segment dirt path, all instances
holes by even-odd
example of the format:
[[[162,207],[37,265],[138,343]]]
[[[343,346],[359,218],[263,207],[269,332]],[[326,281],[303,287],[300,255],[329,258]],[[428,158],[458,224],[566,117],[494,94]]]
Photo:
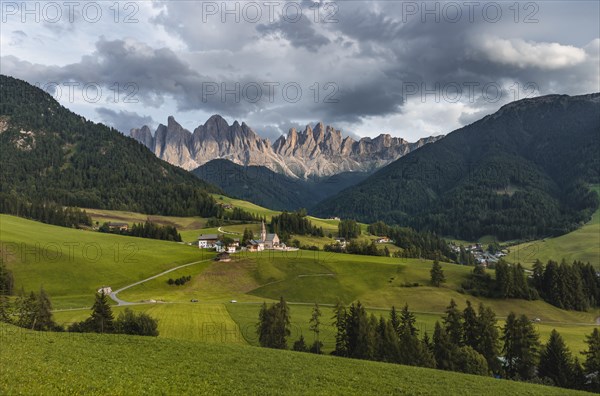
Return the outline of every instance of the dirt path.
[[[177,270],[183,268],[194,265],[199,263],[211,261],[213,259],[207,259],[203,260],[197,261],[175,267],[140,281],[128,285],[110,293],[110,298],[116,302],[118,306],[129,305],[142,304],[144,303],[137,303],[129,302],[121,299],[116,295],[120,292],[148,281],[159,277],[166,274]]]

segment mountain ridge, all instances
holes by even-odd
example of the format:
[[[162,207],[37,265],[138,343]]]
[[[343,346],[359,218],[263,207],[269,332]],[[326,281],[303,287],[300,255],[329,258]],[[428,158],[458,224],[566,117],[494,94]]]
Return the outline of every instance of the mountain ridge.
[[[0,144],[2,148],[0,180],[0,211],[19,214],[19,206],[26,202],[52,202],[63,205],[105,209],[136,211],[149,214],[217,216],[221,210],[209,193],[221,193],[220,189],[200,180],[181,169],[157,158],[142,145],[112,128],[89,121],[61,105],[46,92],[24,81],[0,74]]]
[[[484,235],[494,235],[501,239],[521,239],[563,234],[578,227],[598,205],[598,196],[586,188],[586,183],[597,183],[600,179],[600,93],[579,96],[555,95],[526,99],[505,105],[495,113],[448,134],[445,138],[402,157],[376,172],[365,180],[325,200],[316,207],[316,215],[350,217],[367,222],[382,220],[391,223],[407,225],[465,239],[476,239]]]
[[[130,131],[130,136],[146,146],[159,158],[188,170],[192,170],[214,159],[227,159],[241,166],[264,166],[273,171],[297,178],[321,177],[346,172],[371,172],[412,151],[428,143],[439,140],[443,136],[432,136],[410,143],[403,139],[386,134],[382,134],[373,139],[366,137],[357,141],[349,137],[343,138],[341,132],[320,122],[313,127],[308,124],[302,132],[292,127],[286,137],[282,135],[272,145],[268,139],[262,138],[243,121],[241,125],[237,120],[230,126],[221,115],[213,115],[204,123],[191,132],[182,127],[173,116],[169,116],[167,125],[160,124],[153,135],[148,127],[135,128]]]

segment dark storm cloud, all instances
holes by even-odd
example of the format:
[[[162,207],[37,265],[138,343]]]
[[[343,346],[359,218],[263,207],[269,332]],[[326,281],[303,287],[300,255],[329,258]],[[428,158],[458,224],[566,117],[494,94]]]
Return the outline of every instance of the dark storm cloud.
[[[103,107],[95,109],[103,123],[116,129],[126,135],[128,135],[132,126],[140,126],[147,125],[153,131],[158,123],[154,121],[151,116],[142,116],[135,112],[126,111],[122,110],[118,111]]]
[[[257,25],[256,30],[263,35],[279,35],[289,41],[292,46],[297,47],[303,47],[310,51],[315,52],[321,47],[330,43],[330,40],[326,37],[317,33],[313,25],[315,25],[305,16],[303,14],[299,21],[292,23],[280,18],[277,22],[269,24],[261,24]]]
[[[147,106],[160,107],[168,97],[172,97],[177,104],[178,110],[183,111],[202,109],[208,112],[224,114],[244,114],[261,106],[261,102],[254,103],[225,93],[226,89],[242,92],[242,87],[257,80],[250,77],[230,78],[226,76],[209,76],[199,73],[169,48],[154,49],[139,42],[123,40],[108,41],[102,38],[96,43],[96,51],[89,55],[83,56],[80,62],[60,67],[35,64],[10,56],[2,57],[3,72],[20,77],[32,83],[39,83],[43,85],[51,81],[60,84],[67,82],[93,83],[108,89],[116,84],[122,87],[133,87],[135,99]],[[269,98],[265,89],[260,99],[267,102]]]
[[[598,3],[585,2],[573,7],[569,2],[539,3],[539,22],[530,24],[516,22],[507,7],[514,3],[501,3],[505,17],[493,23],[483,17],[480,8],[471,21],[465,10],[458,22],[429,16],[424,23],[419,15],[407,15],[406,2],[375,2],[353,1],[337,2],[336,23],[314,22],[310,0],[300,3],[305,13],[296,24],[278,16],[272,21],[223,23],[220,14],[203,20],[203,2],[153,2],[155,12],[147,22],[179,45],[170,49],[162,42],[147,45],[145,38],[99,37],[94,49],[75,63],[53,67],[49,61],[34,64],[5,53],[1,59],[3,72],[32,82],[61,81],[97,82],[107,87],[116,82],[135,84],[140,104],[162,113],[154,118],[166,117],[165,111],[217,113],[245,121],[269,139],[287,133],[288,125],[303,124],[309,120],[358,127],[364,122],[408,114],[407,102],[451,106],[455,87],[462,90],[459,103],[467,106],[461,116],[452,116],[462,124],[494,111],[506,102],[532,95],[555,93],[580,94],[599,90],[598,69],[600,40],[598,36]],[[260,100],[252,101],[234,94],[224,95],[223,88],[238,91],[249,84],[261,84],[266,81],[280,83],[272,97],[264,86]],[[303,88],[302,100],[294,102],[282,99],[281,87],[292,80]],[[483,87],[490,84],[504,87],[503,97],[495,103],[482,97]],[[322,89],[327,82],[335,83],[336,91],[332,101],[323,100],[328,91]],[[436,105],[438,114],[429,120],[443,131],[448,120],[436,121],[441,111]],[[311,87],[319,81],[321,89],[319,100],[312,100]],[[410,117],[427,117],[436,111],[413,110]],[[535,92],[526,91],[527,83],[537,88]],[[424,2],[413,2],[423,8]]]

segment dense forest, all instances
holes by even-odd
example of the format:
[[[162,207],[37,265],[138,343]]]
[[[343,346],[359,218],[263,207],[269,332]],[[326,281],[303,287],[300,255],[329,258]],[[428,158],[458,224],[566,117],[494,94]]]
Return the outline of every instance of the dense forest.
[[[137,237],[154,239],[181,242],[182,240],[181,236],[177,231],[176,227],[168,225],[161,225],[148,221],[144,223],[135,223],[127,230],[121,230],[117,228],[111,228],[109,223],[104,223],[99,228],[100,232],[117,234]]]
[[[485,235],[495,235],[499,240],[535,238],[557,235],[572,231],[588,220],[600,204],[597,194],[589,190],[588,183],[600,183],[600,146],[597,139],[600,126],[600,94],[579,96],[554,95],[518,101],[502,107],[497,113],[451,133],[444,138],[410,153],[377,172],[364,181],[322,202],[315,210],[315,215],[353,218],[365,222],[380,220],[468,240],[473,240]]]
[[[323,228],[314,226],[306,216],[306,210],[303,209],[295,212],[283,212],[279,215],[272,217],[269,227],[272,232],[278,234],[282,240],[287,241],[289,238],[290,234],[301,235],[310,235],[324,237]]]
[[[220,187],[229,196],[247,200],[264,207],[276,210],[294,211],[304,207],[310,208],[322,200],[337,193],[342,190],[365,179],[370,174],[365,172],[345,172],[327,177],[311,177],[306,180],[287,176],[273,171],[263,166],[243,166],[224,159],[215,159],[195,169],[191,172],[202,180]]]
[[[512,265],[501,260],[494,266],[495,278],[492,278],[482,266],[476,266],[469,278],[461,286],[462,290],[476,296],[483,296],[493,298],[517,298],[531,300],[540,298],[561,309],[584,311],[590,308],[600,308],[600,277],[594,267],[589,263],[585,264],[579,261],[574,261],[570,266],[564,259],[560,264],[550,259],[545,266],[541,261],[537,260],[534,265],[531,277],[526,274],[524,268],[519,264]]]
[[[451,300],[440,323],[436,321],[432,335],[421,331],[416,318],[406,305],[399,313],[393,306],[387,317],[368,314],[366,309],[359,301],[347,307],[339,303],[334,307],[331,319],[336,330],[335,345],[332,355],[349,358],[372,360],[453,371],[485,376],[533,382],[567,388],[581,389],[596,392],[600,391],[600,332],[596,328],[586,339],[587,348],[583,353],[585,357],[583,364],[569,351],[563,338],[555,329],[544,346],[532,321],[524,315],[509,314],[503,326],[499,327],[495,312],[481,303],[477,309],[467,300],[465,308],[461,310],[455,302]],[[279,302],[261,307],[257,329],[259,343],[263,348],[288,349],[288,339],[291,334],[291,309],[282,297]],[[315,303],[309,322],[309,328],[313,335],[313,344],[309,347],[303,334],[293,344],[292,349],[299,352],[322,353],[323,345],[319,337],[323,322],[321,308]]]
[[[221,191],[185,171],[160,160],[141,144],[111,128],[87,120],[73,113],[54,100],[49,94],[23,81],[0,75],[0,144],[2,148],[0,180],[0,194],[3,202],[18,200],[31,201],[43,196],[46,201],[68,206],[72,206],[134,211],[142,213],[185,216],[198,215],[206,217],[219,216],[221,209],[208,193]]]
[[[383,222],[379,221],[369,225],[367,229],[370,234],[380,236],[386,236],[393,240],[394,244],[403,249],[397,256],[408,258],[417,258],[436,259],[449,262],[459,262],[457,254],[451,249],[446,240],[438,236],[434,232],[424,231],[420,232],[408,227],[391,226],[387,225]]]

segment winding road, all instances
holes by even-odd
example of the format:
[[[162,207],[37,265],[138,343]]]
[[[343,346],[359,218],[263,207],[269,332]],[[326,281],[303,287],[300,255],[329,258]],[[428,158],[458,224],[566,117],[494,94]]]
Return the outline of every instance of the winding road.
[[[194,265],[199,263],[211,261],[213,259],[206,259],[204,260],[196,261],[178,266],[165,271],[140,281],[131,284],[121,288],[115,291],[113,291],[109,294],[110,298],[116,302],[118,306],[132,305],[141,304],[145,303],[135,303],[126,301],[121,299],[117,297],[117,294],[125,290],[161,276],[179,269]]]
[[[218,231],[224,234],[235,235],[240,235],[239,233],[235,232],[229,232],[222,229],[222,227],[218,227]]]

